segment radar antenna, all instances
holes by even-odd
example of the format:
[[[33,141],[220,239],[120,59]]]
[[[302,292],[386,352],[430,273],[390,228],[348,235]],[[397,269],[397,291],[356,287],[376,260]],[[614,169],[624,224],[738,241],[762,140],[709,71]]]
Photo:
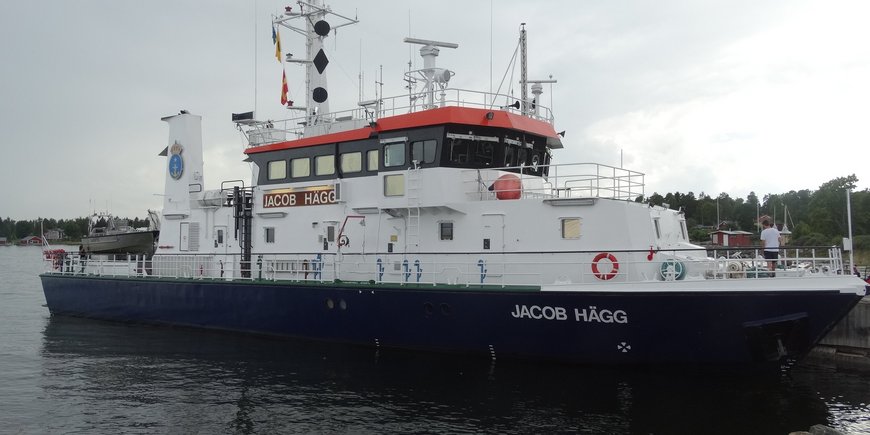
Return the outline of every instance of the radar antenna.
[[[410,99],[411,106],[415,108],[417,100],[422,99],[422,109],[428,109],[443,106],[445,95],[444,91],[450,79],[455,73],[447,69],[436,67],[436,59],[440,51],[437,47],[458,49],[458,44],[454,43],[414,38],[403,38],[405,43],[422,45],[420,54],[424,62],[422,69],[405,73],[410,87],[422,80],[422,87],[416,94],[412,93]],[[435,94],[436,87],[441,91],[439,101],[436,105]]]

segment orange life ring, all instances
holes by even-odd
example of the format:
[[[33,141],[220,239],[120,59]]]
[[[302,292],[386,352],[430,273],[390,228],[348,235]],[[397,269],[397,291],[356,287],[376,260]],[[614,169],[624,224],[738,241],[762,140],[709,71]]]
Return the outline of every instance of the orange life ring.
[[[615,277],[618,273],[619,268],[619,264],[616,258],[613,254],[607,253],[602,252],[595,256],[592,262],[591,268],[594,276],[601,280],[609,280]],[[599,261],[606,258],[612,263],[612,270],[608,273],[603,273],[599,270],[598,265]]]

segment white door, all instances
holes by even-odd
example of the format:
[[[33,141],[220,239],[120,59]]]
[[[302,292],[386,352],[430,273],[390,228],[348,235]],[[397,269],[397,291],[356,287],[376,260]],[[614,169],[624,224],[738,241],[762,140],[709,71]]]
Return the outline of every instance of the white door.
[[[483,252],[500,253],[504,252],[504,216],[499,214],[494,214],[490,215],[482,215],[482,231],[483,237],[482,246]]]
[[[214,226],[214,246],[217,252],[222,253],[226,253],[226,248],[227,226]]]
[[[179,251],[189,251],[189,246],[190,238],[189,240],[190,232],[189,228],[190,224],[187,222],[181,222],[180,225],[180,238]]]

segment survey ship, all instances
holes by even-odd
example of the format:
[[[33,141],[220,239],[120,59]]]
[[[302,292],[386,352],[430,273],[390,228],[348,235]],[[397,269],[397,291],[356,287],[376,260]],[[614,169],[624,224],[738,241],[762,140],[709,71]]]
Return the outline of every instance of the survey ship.
[[[183,111],[163,119],[170,127],[165,150],[165,188],[158,246],[154,255],[88,260],[71,254],[63,266],[40,275],[51,314],[344,342],[383,348],[400,348],[599,364],[778,364],[804,355],[866,294],[865,282],[847,274],[838,248],[784,250],[779,270],[767,271],[761,259],[707,250],[689,241],[684,212],[644,202],[644,173],[596,163],[556,164],[551,152],[564,146],[550,109],[542,105],[543,81],[528,79],[524,27],[517,42],[521,58],[520,97],[452,88],[455,72],[435,65],[441,49],[459,49],[456,43],[408,38],[404,42],[419,46],[424,68],[404,74],[409,93],[360,102],[353,110],[334,112],[329,109],[327,38],[339,27],[357,23],[318,3],[299,2],[273,21],[276,33],[285,28],[304,36],[307,58],[297,60],[306,70],[306,103],[282,102],[302,116],[283,121],[257,120],[253,112],[234,114],[232,119],[247,138],[246,159],[252,167],[252,181],[222,181],[219,188],[205,189],[200,117]]]

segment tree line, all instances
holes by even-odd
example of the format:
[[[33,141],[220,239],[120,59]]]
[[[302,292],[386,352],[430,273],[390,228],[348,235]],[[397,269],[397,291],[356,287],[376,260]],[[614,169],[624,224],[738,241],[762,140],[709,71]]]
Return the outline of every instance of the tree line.
[[[9,241],[13,242],[24,237],[41,235],[41,229],[48,231],[54,229],[64,230],[65,238],[69,240],[79,240],[88,234],[90,217],[81,217],[69,219],[38,218],[31,220],[22,220],[16,221],[7,217],[0,222],[0,237],[6,237]],[[138,217],[133,219],[126,218],[134,228],[148,227],[149,221],[147,217],[139,219]]]
[[[768,194],[759,199],[755,192],[750,192],[746,198],[733,198],[725,192],[714,198],[702,192],[696,197],[693,191],[685,194],[679,192],[662,195],[655,193],[647,197],[639,196],[636,202],[650,202],[657,205],[668,204],[670,208],[684,210],[691,240],[696,241],[709,241],[709,232],[713,229],[739,230],[758,233],[757,216],[770,216],[778,226],[786,225],[792,233],[790,244],[800,246],[840,245],[843,237],[848,235],[848,219],[846,203],[846,191],[851,189],[852,228],[855,244],[855,248],[863,248],[858,244],[870,246],[870,190],[855,191],[858,178],[853,174],[848,176],[835,178],[824,183],[815,191],[807,189],[777,194]]]

